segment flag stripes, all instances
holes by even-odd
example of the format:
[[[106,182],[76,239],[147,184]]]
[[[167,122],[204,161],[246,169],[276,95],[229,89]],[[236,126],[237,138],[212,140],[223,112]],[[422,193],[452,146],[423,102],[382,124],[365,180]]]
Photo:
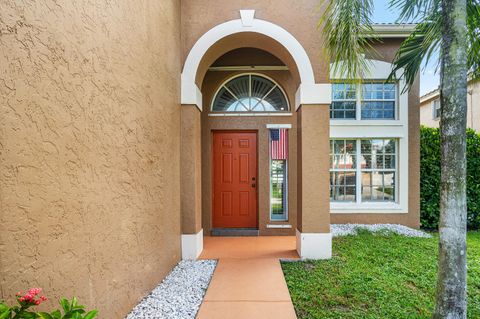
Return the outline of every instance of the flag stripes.
[[[288,129],[271,129],[270,131],[271,139],[270,143],[271,159],[274,160],[286,160],[288,156]]]

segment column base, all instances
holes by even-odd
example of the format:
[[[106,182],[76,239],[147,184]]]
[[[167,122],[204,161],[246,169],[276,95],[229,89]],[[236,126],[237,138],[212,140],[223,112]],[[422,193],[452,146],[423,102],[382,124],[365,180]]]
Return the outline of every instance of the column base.
[[[203,250],[203,228],[196,234],[181,234],[181,242],[182,260],[196,260]]]
[[[330,259],[332,256],[332,237],[331,233],[301,233],[297,228],[296,233],[296,245],[297,251],[301,259]]]

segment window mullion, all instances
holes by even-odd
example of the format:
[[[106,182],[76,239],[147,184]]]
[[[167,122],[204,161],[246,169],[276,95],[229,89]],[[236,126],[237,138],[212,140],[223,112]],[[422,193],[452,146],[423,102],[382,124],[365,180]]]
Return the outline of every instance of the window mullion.
[[[356,202],[357,204],[361,204],[361,140],[357,138],[356,143],[356,185]]]
[[[356,88],[357,97],[356,100],[356,118],[357,120],[361,120],[361,84],[358,84]]]

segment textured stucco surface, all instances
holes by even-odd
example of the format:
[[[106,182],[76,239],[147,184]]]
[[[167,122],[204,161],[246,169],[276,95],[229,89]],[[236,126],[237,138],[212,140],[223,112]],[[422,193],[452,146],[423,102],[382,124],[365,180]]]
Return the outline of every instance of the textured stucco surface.
[[[468,83],[467,91],[468,89],[467,102],[467,127],[471,128],[480,133],[480,81],[476,80],[471,80]],[[425,99],[420,105],[420,118],[421,124],[430,127],[439,127],[439,119],[433,119],[433,101],[439,99],[439,94],[432,94],[431,98]]]
[[[328,82],[328,75],[326,62],[321,52],[322,48],[322,36],[317,28],[318,20],[322,12],[318,0],[301,0],[294,3],[288,0],[239,0],[235,1],[213,0],[196,1],[192,0],[185,0],[181,2],[182,10],[182,48],[183,62],[197,40],[206,32],[217,25],[227,21],[240,18],[239,9],[255,9],[255,17],[264,20],[277,24],[293,35],[302,45],[306,51],[314,70],[316,83]],[[237,47],[242,47],[241,42],[237,42]],[[212,61],[219,57],[218,54]],[[274,51],[280,51],[276,47]],[[271,46],[276,46],[272,42]]]
[[[301,158],[301,168],[298,172],[298,195],[299,200],[297,229],[303,233],[330,233],[330,210],[329,185],[330,177],[329,168],[330,164],[329,153],[330,130],[328,124],[320,124],[323,123],[329,123],[329,105],[302,105],[297,112],[298,114],[298,129],[302,132],[298,136],[299,157]]]
[[[1,0],[0,5],[0,200],[0,299],[10,299],[15,292],[39,285],[52,300],[75,295],[90,308],[99,308],[102,318],[121,318],[148,292],[156,285],[180,258],[180,114],[179,97],[181,64],[180,57],[180,1],[39,1]]]

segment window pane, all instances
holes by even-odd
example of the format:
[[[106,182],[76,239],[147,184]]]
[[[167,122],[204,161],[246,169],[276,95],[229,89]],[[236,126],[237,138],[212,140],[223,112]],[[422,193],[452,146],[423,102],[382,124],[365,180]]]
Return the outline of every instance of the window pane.
[[[355,85],[342,83],[333,83],[332,86],[332,102],[330,108],[330,118],[335,119],[356,119],[356,89]]]
[[[362,183],[362,201],[366,202],[371,201],[395,201],[395,184],[396,154],[396,140],[392,139],[377,139],[373,140],[362,140],[361,143],[362,165],[361,164],[362,173],[361,177]]]
[[[395,155],[386,155],[385,158],[385,169],[395,169]]]
[[[362,119],[394,119],[395,117],[396,85],[392,83],[365,83],[362,87],[361,115]]]
[[[285,220],[287,215],[287,174],[286,170],[287,166],[287,160],[271,160],[271,170],[270,174],[271,188],[271,195],[270,199],[271,211],[271,216],[270,214],[272,220]]]
[[[249,74],[245,74],[234,78],[223,85],[218,91],[213,101],[212,107],[212,111],[225,112],[265,112],[288,111],[288,103],[285,95],[278,85],[269,79],[261,76]]]
[[[330,172],[330,201],[356,201],[356,156],[357,158],[356,149],[356,140],[331,140],[331,152],[334,152],[331,156],[331,169],[336,170]]]
[[[355,202],[356,200],[356,188],[354,185],[353,187],[347,186],[346,187],[342,186],[339,187],[337,186],[333,187],[331,187],[330,196],[331,201],[340,202],[338,201],[349,202]]]

